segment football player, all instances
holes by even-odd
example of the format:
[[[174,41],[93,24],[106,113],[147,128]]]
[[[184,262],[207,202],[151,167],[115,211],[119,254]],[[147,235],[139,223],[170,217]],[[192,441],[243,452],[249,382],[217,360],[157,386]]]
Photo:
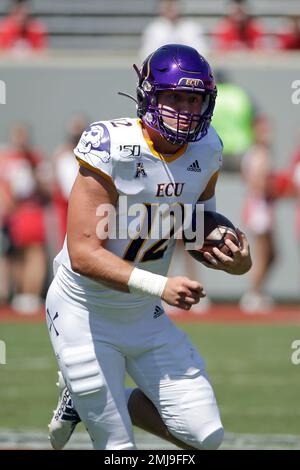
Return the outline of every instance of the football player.
[[[161,47],[147,58],[138,72],[137,103],[137,117],[95,122],[84,132],[74,152],[80,167],[69,201],[67,236],[64,247],[55,260],[55,277],[49,289],[46,302],[47,321],[52,344],[67,388],[50,427],[50,437],[57,447],[63,447],[56,429],[61,429],[60,415],[71,422],[71,432],[79,419],[84,423],[95,449],[136,449],[131,421],[155,433],[171,436],[185,448],[216,449],[222,443],[223,431],[215,396],[207,375],[203,359],[184,333],[178,329],[164,311],[161,300],[173,306],[188,310],[205,296],[204,288],[198,281],[183,277],[167,277],[168,268],[175,243],[173,230],[162,239],[152,238],[150,229],[155,217],[155,208],[161,205],[194,204],[199,200],[210,210],[215,210],[215,186],[221,165],[222,146],[219,137],[210,125],[216,98],[216,86],[212,72],[206,60],[194,48],[175,44]],[[228,257],[216,249],[214,256],[207,253],[206,258],[212,267],[234,274],[244,274],[252,265],[246,236],[240,233],[240,248],[228,242],[234,256]],[[142,203],[146,209],[144,220],[149,225],[142,237],[141,223],[136,225],[136,234],[123,236],[102,236],[112,228],[105,217],[103,208],[116,208],[119,228],[133,223],[132,206]],[[125,370],[140,389],[132,393],[124,390]],[[151,406],[148,415],[142,408],[147,399]]]

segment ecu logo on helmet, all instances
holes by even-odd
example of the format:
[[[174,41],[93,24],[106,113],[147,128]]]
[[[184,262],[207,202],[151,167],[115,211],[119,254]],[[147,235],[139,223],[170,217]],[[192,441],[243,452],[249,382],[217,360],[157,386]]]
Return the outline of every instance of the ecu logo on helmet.
[[[178,85],[181,86],[193,87],[198,88],[204,88],[204,84],[202,80],[201,79],[187,78],[181,78]]]

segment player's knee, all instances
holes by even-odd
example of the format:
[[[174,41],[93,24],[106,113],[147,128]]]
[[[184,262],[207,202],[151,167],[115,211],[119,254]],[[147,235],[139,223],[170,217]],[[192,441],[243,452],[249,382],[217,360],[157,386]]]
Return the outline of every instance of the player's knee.
[[[222,426],[211,433],[201,442],[201,446],[200,448],[204,450],[217,450],[221,444],[223,440],[224,436],[224,430]]]
[[[177,432],[173,429],[168,428],[168,430],[177,440],[182,442],[186,444],[192,448],[200,450],[217,450],[220,446],[223,440],[224,436],[224,430],[220,422],[215,422],[215,427],[211,421],[209,424],[209,430],[205,425],[195,426],[191,430],[191,428],[185,433],[181,428],[181,432]]]

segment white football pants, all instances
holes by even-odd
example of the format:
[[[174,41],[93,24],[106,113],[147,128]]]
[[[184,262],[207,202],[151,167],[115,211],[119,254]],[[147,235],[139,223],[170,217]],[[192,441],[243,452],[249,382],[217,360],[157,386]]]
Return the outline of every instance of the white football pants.
[[[127,371],[137,385],[154,404],[171,434],[192,447],[200,449],[217,449],[223,437],[223,430],[213,390],[207,377],[203,360],[186,335],[175,326],[166,314],[157,315],[157,306],[161,306],[160,301],[154,302],[152,310],[142,312],[138,318],[131,319],[124,309],[111,317],[93,306],[76,302],[60,289],[55,279],[49,289],[46,301],[46,315],[49,332],[54,351],[66,383],[72,395],[76,409],[87,429],[95,449],[115,450],[120,449],[134,449],[135,445],[131,421],[128,413],[124,387],[125,370]]]

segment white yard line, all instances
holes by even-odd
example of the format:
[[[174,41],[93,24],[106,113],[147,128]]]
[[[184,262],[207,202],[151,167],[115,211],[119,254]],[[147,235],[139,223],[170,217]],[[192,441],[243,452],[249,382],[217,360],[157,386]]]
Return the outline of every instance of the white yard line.
[[[266,435],[226,433],[224,441],[221,447],[223,449],[241,450],[252,449],[300,449],[300,436],[292,435]],[[50,447],[46,432],[40,431],[17,431],[10,429],[0,429],[0,449],[49,449]],[[155,450],[177,449],[175,447],[162,440],[148,434],[142,432],[136,434],[136,442],[138,449]],[[67,448],[70,449],[91,449],[91,445],[87,433],[79,432],[74,434]]]

